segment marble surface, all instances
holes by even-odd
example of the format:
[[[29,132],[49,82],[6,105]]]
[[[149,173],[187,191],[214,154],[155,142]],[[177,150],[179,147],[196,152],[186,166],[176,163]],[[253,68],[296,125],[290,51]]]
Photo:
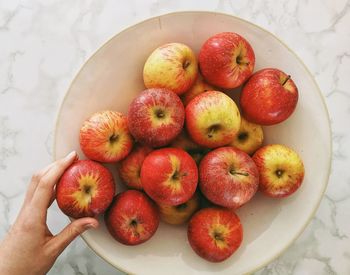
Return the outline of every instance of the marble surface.
[[[300,56],[315,77],[325,97],[331,118],[333,134],[333,157],[332,172],[327,190],[316,215],[300,238],[280,257],[256,274],[350,274],[350,171],[349,167],[350,149],[350,129],[348,125],[350,118],[350,93],[347,80],[350,74],[350,1],[340,0],[277,1],[215,0],[173,0],[130,0],[126,1],[108,0],[93,1],[89,0],[21,0],[0,0],[0,239],[4,236],[16,217],[32,172],[52,161],[52,140],[57,110],[71,80],[87,58],[108,39],[126,27],[149,17],[175,11],[192,10],[204,10],[225,12],[251,21],[267,29],[281,38]],[[94,254],[79,238],[61,255],[49,274],[99,274],[122,274]],[[49,209],[48,222],[53,232],[58,232],[67,224],[67,220],[54,205]]]

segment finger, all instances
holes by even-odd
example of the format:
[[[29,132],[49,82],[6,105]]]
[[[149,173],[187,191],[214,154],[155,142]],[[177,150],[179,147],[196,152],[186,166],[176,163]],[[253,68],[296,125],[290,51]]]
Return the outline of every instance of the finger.
[[[65,157],[55,162],[52,168],[41,178],[33,195],[31,203],[34,208],[41,209],[47,209],[49,205],[50,200],[52,196],[54,186],[67,168],[75,161],[76,157],[76,153],[77,152],[73,151]]]
[[[48,207],[50,207],[54,201],[56,197],[55,194],[55,190],[53,190],[52,195],[50,199]]]
[[[23,205],[26,205],[32,198],[36,188],[41,178],[53,167],[54,163],[51,163],[44,168],[33,174],[31,181],[27,189],[26,196],[25,194],[25,199]]]
[[[55,195],[55,191],[54,189],[56,188],[53,188],[51,198],[50,197],[49,203],[47,207],[47,208],[51,207],[51,206],[54,201],[56,197]],[[42,217],[45,222],[47,218],[47,211],[45,211],[41,213],[38,215],[41,219]]]
[[[100,225],[96,219],[89,217],[85,217],[87,218],[81,218],[74,221],[67,226],[57,235],[50,240],[49,247],[56,255],[60,254],[74,239],[88,229],[96,228]]]
[[[51,232],[47,226],[46,225],[45,232],[45,233],[47,237],[51,237],[52,239],[53,235],[52,232]]]

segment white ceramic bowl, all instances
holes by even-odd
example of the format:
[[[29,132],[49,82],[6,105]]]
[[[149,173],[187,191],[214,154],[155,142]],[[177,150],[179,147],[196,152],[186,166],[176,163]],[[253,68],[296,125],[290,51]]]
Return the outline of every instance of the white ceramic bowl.
[[[142,274],[207,274],[215,272],[222,274],[241,274],[253,271],[269,263],[287,248],[301,233],[312,217],[319,204],[327,184],[330,169],[331,151],[330,123],[324,101],[318,87],[306,67],[289,48],[273,35],[260,27],[238,18],[228,15],[209,12],[179,12],[152,18],[131,27],[116,35],[99,49],[86,63],[73,81],[62,104],[57,121],[54,146],[55,158],[60,158],[73,149],[78,151],[81,157],[78,139],[79,129],[84,119],[96,111],[110,109],[126,113],[129,103],[144,88],[142,78],[143,63],[154,48],[168,42],[181,42],[187,44],[198,53],[201,45],[208,37],[219,32],[232,31],[241,34],[251,43],[256,55],[256,70],[266,67],[276,67],[290,74],[298,87],[300,97],[296,110],[288,120],[278,125],[264,128],[266,136],[266,143],[281,143],[289,146],[297,151],[304,161],[306,173],[304,181],[298,192],[286,199],[273,199],[257,194],[252,201],[237,211],[244,228],[244,240],[238,251],[231,257],[222,263],[210,263],[197,256],[192,250],[187,240],[186,226],[169,226],[162,223],[155,235],[146,243],[133,247],[125,246],[115,241],[108,233],[102,221],[99,230],[92,230],[83,234],[83,238],[94,251],[108,262],[119,269],[129,273]],[[117,190],[122,188],[116,173]],[[113,172],[115,168],[110,164]]]

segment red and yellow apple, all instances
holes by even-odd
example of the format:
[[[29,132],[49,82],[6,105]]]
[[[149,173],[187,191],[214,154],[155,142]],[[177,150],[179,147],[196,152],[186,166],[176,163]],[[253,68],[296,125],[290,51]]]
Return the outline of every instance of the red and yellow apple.
[[[199,209],[199,197],[197,193],[195,193],[189,200],[181,204],[175,206],[173,205],[162,204],[162,203],[158,204],[158,207],[160,215],[161,220],[169,224],[177,225],[182,224],[188,221],[189,219],[193,214],[193,213]]]
[[[184,129],[170,145],[171,147],[178,148],[182,149],[191,155],[191,156],[196,162],[198,164],[204,155],[208,152],[209,152],[209,149],[199,145],[192,141],[185,130]]]
[[[244,152],[238,149],[231,147],[221,147],[209,152],[202,160],[199,167],[199,186],[203,194],[213,203],[225,207],[235,209],[248,202],[254,195],[258,189],[259,183],[259,175],[258,170],[253,160]]]
[[[112,111],[101,111],[94,114],[84,122],[80,130],[80,134],[79,138],[80,142],[80,147],[87,158],[101,162],[116,162],[126,157],[132,149],[133,141],[128,129],[127,117],[118,112]]]
[[[261,126],[254,123],[252,123],[241,117],[241,123],[240,128],[237,134],[234,139],[233,139],[229,145],[239,149],[250,155],[254,153],[257,149],[259,149],[262,145],[264,137],[263,130]]]
[[[91,160],[78,160],[71,165],[64,173],[60,179],[56,187],[56,200],[58,205],[62,212],[71,217],[76,218],[90,216],[94,216],[103,213],[108,207],[112,201],[115,193],[115,186],[112,174],[109,170],[100,164]]]
[[[229,32],[222,32],[224,33],[219,33],[209,38],[202,46],[199,55],[199,64],[200,70],[204,78],[211,84],[222,88],[229,89],[235,88],[243,84],[250,76],[254,70],[255,60],[255,54],[249,42],[237,33]]]
[[[154,88],[145,90],[133,100],[129,107],[128,114],[128,124],[130,132],[136,140],[142,144],[152,147],[160,147],[169,144],[181,131],[183,127],[185,114],[184,111],[184,107],[179,97],[175,93],[170,90],[161,88]]]
[[[202,76],[198,73],[198,76],[193,86],[181,96],[182,101],[184,105],[185,106],[189,105],[188,104],[192,99],[198,95],[207,91],[214,90],[214,88],[205,81]]]
[[[125,159],[121,161],[118,167],[118,171],[120,177],[127,187],[142,190],[142,186],[140,177],[141,167],[143,162],[146,157],[152,150],[152,148],[145,146],[140,145],[136,145],[131,152]]]
[[[121,243],[127,245],[137,245],[143,243],[151,238],[157,230],[159,223],[159,214],[155,205],[144,193],[136,190],[130,190],[117,194],[105,215],[105,221],[107,228],[112,236]]]
[[[198,181],[198,170],[195,162],[189,154],[182,149],[174,148],[164,148],[155,150],[146,157],[142,165],[141,172],[141,182],[145,192],[158,204],[177,205],[184,203],[192,197],[196,189]]]
[[[289,75],[275,68],[267,68],[254,73],[252,77],[246,82],[242,90],[240,98],[240,103],[243,115],[246,119],[254,123],[264,125],[271,125],[279,123],[287,119],[292,114],[296,107],[298,100],[298,90],[295,84]]]
[[[253,155],[253,159],[259,171],[260,179],[259,189],[265,194],[271,197],[278,198],[286,197],[294,193],[301,185],[304,177],[304,167],[303,162],[299,155],[292,149],[280,144],[274,144],[270,145],[267,145],[261,148]]]
[[[239,217],[231,210],[216,207],[214,208],[204,208],[193,215],[189,223],[188,230],[188,239],[191,246],[196,253],[201,257],[211,262],[222,262],[232,255],[240,246],[243,238],[243,229]]]
[[[197,77],[198,67],[196,57],[191,48],[184,44],[180,43],[170,43],[159,47],[152,52],[145,63],[143,73],[144,83],[147,88],[166,88],[171,90],[178,94],[181,94],[187,91],[194,83]]]
[[[186,107],[186,127],[189,134],[193,141],[202,146],[210,148],[214,148],[226,145],[230,143],[236,135],[239,130],[241,119],[239,111],[236,104],[230,97],[223,93],[218,91],[209,91],[196,96]]]

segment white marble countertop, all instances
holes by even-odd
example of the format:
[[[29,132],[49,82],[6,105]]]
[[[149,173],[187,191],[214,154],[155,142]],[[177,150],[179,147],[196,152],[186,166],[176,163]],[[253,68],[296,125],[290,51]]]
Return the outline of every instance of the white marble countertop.
[[[7,1],[0,1],[0,239],[3,237],[15,218],[23,199],[26,187],[33,172],[51,161],[53,128],[57,110],[71,80],[87,58],[108,39],[126,27],[149,17],[175,11],[192,10],[220,11],[241,17],[264,27],[284,40],[304,61],[315,77],[326,99],[332,123],[333,135],[333,166],[328,188],[315,217],[301,236],[285,253],[256,274],[350,274],[350,127],[350,92],[347,79],[350,75],[350,1],[342,0],[275,1],[217,0],[176,0],[130,0],[126,1],[110,0],[93,1],[89,0],[15,0]],[[97,256],[79,239],[70,245],[57,261],[49,274],[99,274],[121,274]],[[48,222],[52,231],[58,232],[68,221],[54,205],[49,211]]]

